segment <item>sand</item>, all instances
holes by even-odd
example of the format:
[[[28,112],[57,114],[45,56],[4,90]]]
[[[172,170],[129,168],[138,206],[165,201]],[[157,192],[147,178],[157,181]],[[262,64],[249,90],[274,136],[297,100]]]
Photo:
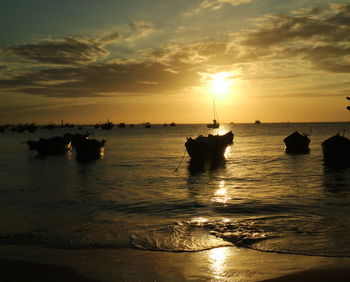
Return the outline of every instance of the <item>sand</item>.
[[[112,282],[117,281],[348,281],[350,277],[350,258],[341,258],[315,257],[266,253],[243,248],[225,247],[206,251],[190,253],[177,253],[145,251],[130,249],[95,249],[73,250],[51,249],[26,246],[21,247],[15,246],[1,246],[0,251],[0,281],[14,282],[29,281],[45,282],[72,281],[84,281],[88,282],[99,281],[103,282],[108,281]]]

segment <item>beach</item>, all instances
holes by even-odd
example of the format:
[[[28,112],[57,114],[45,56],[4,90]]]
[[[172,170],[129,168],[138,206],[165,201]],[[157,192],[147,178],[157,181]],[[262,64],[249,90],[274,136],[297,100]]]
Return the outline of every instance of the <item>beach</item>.
[[[242,248],[226,247],[193,253],[189,252],[175,253],[124,249],[116,250],[59,250],[25,246],[21,247],[3,246],[0,250],[0,266],[1,281],[15,282],[22,281],[75,281],[79,282],[108,281],[112,282],[119,281],[262,281],[348,281],[350,273],[350,258],[334,258],[266,253]]]

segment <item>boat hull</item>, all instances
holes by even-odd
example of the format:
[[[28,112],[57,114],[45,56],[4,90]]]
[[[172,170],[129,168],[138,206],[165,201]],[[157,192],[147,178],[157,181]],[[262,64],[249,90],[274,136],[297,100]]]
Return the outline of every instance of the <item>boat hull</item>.
[[[214,163],[219,162],[225,160],[225,152],[227,147],[233,143],[233,139],[234,135],[231,131],[224,135],[208,135],[208,137],[199,136],[196,139],[188,138],[185,144],[188,153],[191,158],[191,162],[196,163]]]

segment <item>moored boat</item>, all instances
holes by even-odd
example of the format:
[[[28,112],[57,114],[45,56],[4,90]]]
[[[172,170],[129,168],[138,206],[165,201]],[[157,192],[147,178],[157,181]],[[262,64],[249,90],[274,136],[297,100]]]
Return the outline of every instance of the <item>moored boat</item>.
[[[283,141],[284,141],[286,148],[285,146],[285,151],[286,153],[297,154],[305,154],[309,152],[310,151],[309,147],[310,139],[307,134],[301,134],[297,131],[295,131],[295,132],[286,137]]]
[[[234,134],[230,131],[223,135],[212,135],[210,134],[206,137],[201,135],[194,139],[190,138],[187,138],[187,143],[186,141],[185,146],[190,157],[192,162],[203,163],[209,163],[209,164],[225,160],[225,156],[224,156],[226,148],[233,143]]]
[[[37,141],[33,141],[31,140],[27,141],[28,147],[29,145],[30,150],[36,150],[39,154],[43,155],[47,155],[62,154],[67,152],[72,148],[71,144],[71,140],[69,138],[58,136],[54,137],[48,138],[42,138]]]
[[[325,163],[327,164],[342,165],[349,165],[350,163],[350,139],[347,138],[343,136],[340,136],[339,133],[334,136],[327,139],[323,142],[322,143],[323,158]]]
[[[88,160],[97,159],[101,157],[103,155],[104,151],[104,146],[106,141],[104,138],[101,142],[95,139],[85,139],[77,144],[75,147],[77,159],[84,160]]]

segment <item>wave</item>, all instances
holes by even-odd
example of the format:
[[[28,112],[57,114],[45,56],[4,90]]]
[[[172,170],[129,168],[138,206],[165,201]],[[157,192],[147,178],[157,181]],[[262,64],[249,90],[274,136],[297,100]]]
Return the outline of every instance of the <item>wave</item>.
[[[283,227],[277,224],[275,226],[267,225],[259,218],[241,221],[227,221],[220,219],[207,220],[203,218],[197,218],[192,220],[165,225],[154,228],[138,227],[133,230],[122,229],[107,233],[87,232],[76,232],[69,234],[61,234],[38,231],[23,233],[0,235],[0,245],[17,245],[21,246],[28,245],[51,248],[75,250],[80,249],[116,249],[129,248],[148,251],[177,252],[199,252],[221,247],[230,247],[247,248],[258,251],[272,253],[296,255],[350,258],[349,252],[344,248],[326,249],[320,242],[317,234],[309,233],[296,226]],[[272,217],[268,220],[285,220],[285,218]],[[310,243],[314,240],[315,244]]]

